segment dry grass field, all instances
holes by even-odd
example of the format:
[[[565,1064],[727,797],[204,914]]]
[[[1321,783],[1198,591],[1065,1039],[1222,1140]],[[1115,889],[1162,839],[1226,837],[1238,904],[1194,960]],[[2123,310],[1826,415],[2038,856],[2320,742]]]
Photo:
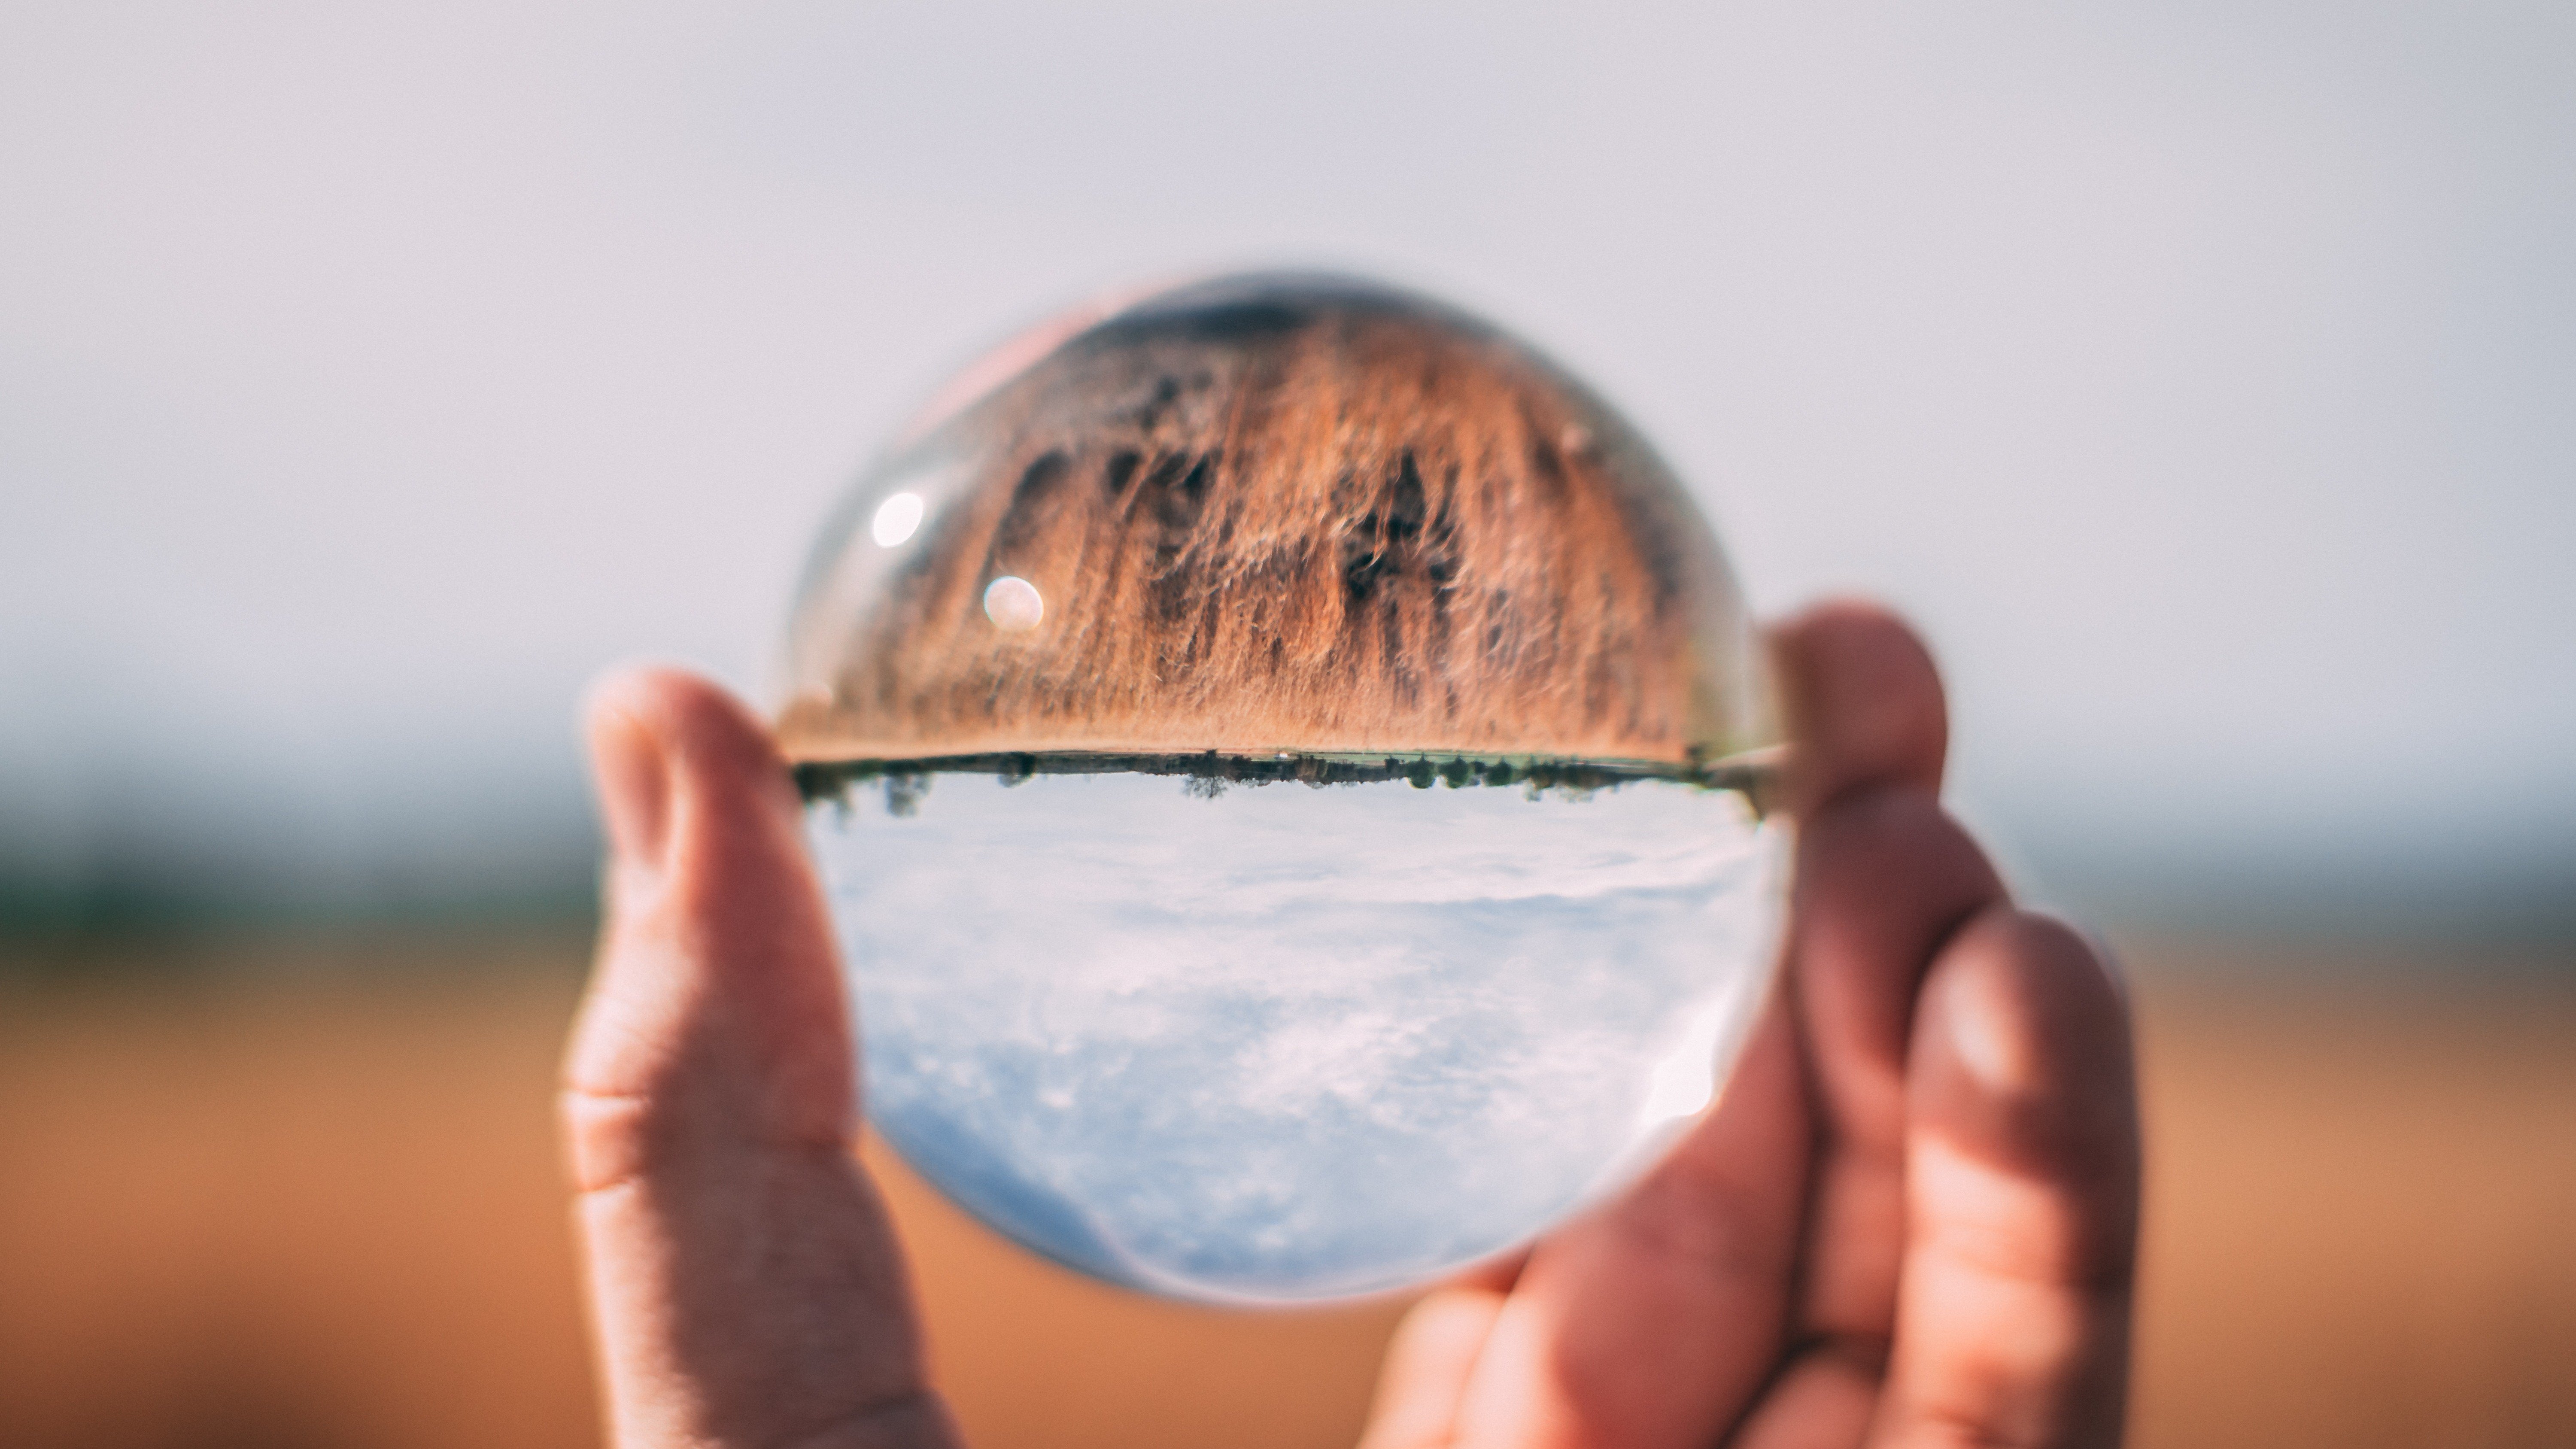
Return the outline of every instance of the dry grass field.
[[[15,1449],[563,1449],[596,1441],[591,1394],[548,1119],[550,1078],[586,947],[568,935],[528,934],[172,944],[151,971],[52,971],[45,984],[0,989],[0,1444]],[[2152,1192],[2134,1442],[2155,1449],[2576,1446],[2576,959],[2302,961],[2259,946],[2126,942],[2142,1006]],[[998,1246],[892,1168],[901,1218],[921,1266],[940,1374],[980,1446],[1326,1446],[1350,1441],[1394,1307],[1284,1316],[1212,1313],[1147,1302],[1070,1278]]]

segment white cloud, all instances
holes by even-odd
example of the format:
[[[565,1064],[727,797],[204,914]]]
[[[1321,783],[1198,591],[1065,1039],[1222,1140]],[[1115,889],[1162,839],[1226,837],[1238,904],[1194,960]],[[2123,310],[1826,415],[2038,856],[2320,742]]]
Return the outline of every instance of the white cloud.
[[[1276,785],[1196,799],[1170,777],[1038,777],[1013,788],[943,776],[912,817],[817,809],[814,837],[858,990],[872,1116],[932,1179],[1044,1252],[1131,1281],[1214,1296],[1303,1298],[1385,1288],[1507,1248],[1633,1168],[1713,1087],[1757,1007],[1776,941],[1779,832],[1755,827],[1736,799],[1659,783],[1534,802],[1515,789]],[[1683,1104],[1667,1088],[1695,1068],[1698,1100]]]

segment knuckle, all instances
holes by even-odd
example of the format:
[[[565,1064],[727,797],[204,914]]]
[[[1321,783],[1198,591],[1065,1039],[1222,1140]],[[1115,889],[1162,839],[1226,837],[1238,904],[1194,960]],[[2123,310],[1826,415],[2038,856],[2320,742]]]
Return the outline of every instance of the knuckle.
[[[575,1194],[589,1196],[623,1186],[641,1177],[654,1154],[655,1117],[650,1100],[642,1095],[614,1093],[567,1085],[558,1096],[558,1112],[567,1164]]]

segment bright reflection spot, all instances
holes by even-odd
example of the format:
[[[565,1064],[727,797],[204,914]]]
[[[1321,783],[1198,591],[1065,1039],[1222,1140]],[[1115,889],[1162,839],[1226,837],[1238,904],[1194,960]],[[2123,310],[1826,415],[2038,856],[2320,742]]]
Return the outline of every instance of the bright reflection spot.
[[[1705,1008],[1692,1020],[1676,1047],[1652,1067],[1646,1098],[1639,1116],[1639,1126],[1646,1127],[1695,1116],[1709,1105],[1718,1087],[1718,1042],[1736,1015],[1736,1003],[1730,999]]]
[[[992,624],[1006,632],[1020,632],[1036,628],[1043,617],[1044,607],[1042,597],[1034,586],[1022,578],[1005,575],[992,581],[983,595],[983,607]]]
[[[879,505],[872,518],[870,529],[871,537],[879,546],[889,548],[896,547],[911,538],[923,517],[924,505],[921,497],[911,491],[893,493]]]

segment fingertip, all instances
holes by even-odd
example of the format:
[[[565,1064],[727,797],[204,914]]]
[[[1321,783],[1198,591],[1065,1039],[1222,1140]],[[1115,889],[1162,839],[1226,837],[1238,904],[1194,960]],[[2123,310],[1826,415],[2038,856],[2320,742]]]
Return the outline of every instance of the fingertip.
[[[687,775],[721,786],[749,785],[761,795],[772,797],[788,792],[788,771],[765,722],[733,694],[704,677],[668,666],[635,666],[606,673],[591,687],[586,708],[597,729],[623,720],[648,733]]]
[[[2104,962],[2087,938],[2061,919],[2041,912],[1998,905],[1964,924],[1925,988],[1926,1015],[1947,1032],[1954,1056],[1990,1091],[2026,1092],[2064,1084],[2057,1078],[2088,1075],[2108,1065],[2125,1064],[2128,1028],[2121,994]]]
[[[680,870],[691,841],[714,833],[727,837],[796,835],[802,810],[789,768],[762,720],[723,687],[682,669],[644,665],[610,672],[591,686],[585,706],[603,813],[616,866],[648,865],[657,873]]]
[[[1504,1290],[1491,1287],[1452,1285],[1428,1293],[1406,1312],[1390,1341],[1390,1358],[1417,1353],[1463,1369],[1469,1367],[1489,1333],[1503,1304]]]
[[[1360,1449],[1426,1449],[1453,1443],[1457,1409],[1504,1308],[1505,1294],[1497,1289],[1453,1286],[1433,1291],[1408,1311],[1390,1339]]]
[[[2045,915],[1997,905],[1967,923],[1944,951],[1925,983],[1914,1052],[1914,1092],[1926,1126],[1955,1148],[2020,1176],[2063,1183],[2088,1197],[2099,1225],[2123,1235],[2134,1214],[2138,1137],[2130,1019],[2123,993],[2099,953],[2070,925]]]
[[[614,677],[595,684],[586,697],[583,714],[595,788],[613,869],[620,873],[658,874],[666,851],[672,791],[668,756],[659,733],[635,707],[626,678]]]
[[[1775,625],[1770,636],[1782,707],[1794,747],[1790,794],[1801,814],[1840,796],[1877,785],[1902,784],[1938,791],[1947,744],[1946,706],[1937,666],[1920,637],[1890,610],[1863,599],[1837,599],[1820,602]]]

